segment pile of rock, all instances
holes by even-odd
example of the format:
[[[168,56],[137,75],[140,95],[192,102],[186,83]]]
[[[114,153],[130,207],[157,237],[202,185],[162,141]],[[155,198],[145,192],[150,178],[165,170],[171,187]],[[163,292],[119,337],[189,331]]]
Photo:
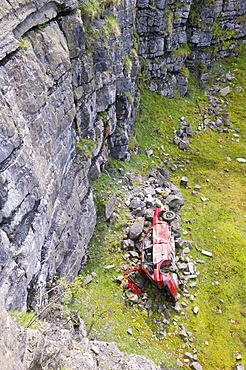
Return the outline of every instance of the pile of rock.
[[[121,225],[123,230],[123,239],[121,243],[121,249],[124,253],[124,266],[125,270],[139,265],[140,259],[141,242],[143,237],[148,229],[152,224],[154,209],[162,207],[168,210],[173,210],[176,214],[176,218],[170,224],[172,232],[175,237],[176,259],[172,269],[178,273],[182,291],[184,297],[192,301],[194,300],[194,295],[189,293],[188,283],[192,289],[196,286],[193,280],[198,276],[197,266],[197,262],[193,262],[188,255],[192,247],[192,241],[182,239],[180,235],[181,225],[180,209],[184,202],[184,198],[179,188],[169,181],[169,173],[167,169],[160,168],[152,170],[147,176],[142,177],[140,173],[135,174],[129,173],[123,174],[123,178],[127,184],[122,186],[122,190],[125,198],[125,205],[129,208],[130,214],[128,217],[128,221]],[[115,202],[115,196],[112,196],[104,206],[105,210],[107,209],[108,218],[110,220],[115,219],[115,214],[114,210]],[[179,304],[176,304],[175,309],[180,312]],[[191,224],[195,219],[185,221]],[[138,300],[130,294],[134,302]],[[137,182],[137,186],[132,185]],[[110,212],[108,209],[111,206]],[[184,234],[188,232],[184,231]]]
[[[206,262],[202,259],[193,259],[189,253],[194,246],[193,242],[178,236],[175,241],[176,260],[171,269],[176,272],[179,278],[180,298],[175,304],[167,301],[165,296],[156,288],[148,283],[141,295],[136,295],[130,289],[125,290],[125,301],[127,306],[134,306],[145,313],[152,321],[152,338],[161,342],[170,338],[169,325],[174,326],[173,335],[179,336],[184,343],[177,359],[177,366],[188,366],[194,370],[203,370],[198,358],[198,352],[194,345],[195,340],[194,333],[186,327],[185,320],[188,310],[192,311],[194,315],[199,315],[200,308],[195,305],[195,298],[198,292],[196,279],[199,275],[198,266]],[[169,180],[169,173],[167,169],[159,168],[152,171],[144,177],[139,173],[125,173],[122,169],[120,170],[122,185],[121,193],[124,197],[124,202],[129,210],[128,221],[122,224],[123,237],[119,251],[123,253],[123,260],[117,270],[120,275],[113,278],[119,285],[123,280],[123,273],[132,268],[140,266],[140,254],[142,238],[147,230],[152,224],[153,212],[156,207],[163,207],[176,212],[176,219],[170,223],[172,231],[176,235],[182,231],[182,235],[187,235],[192,225],[196,222],[195,218],[185,220],[181,225],[180,208],[184,203],[184,199],[180,189],[172,184]],[[115,211],[116,199],[113,195],[105,205],[106,208],[111,208],[107,212],[109,221],[115,220],[117,209]],[[195,246],[205,258],[211,258],[213,253],[202,250]],[[181,186],[188,187],[188,178],[183,176],[180,182]],[[130,327],[126,331],[131,336],[135,335]],[[193,188],[198,192],[201,186],[197,185]],[[116,266],[105,266],[110,269]],[[116,177],[113,170],[112,177]],[[139,341],[143,340],[140,336]]]
[[[196,294],[195,289],[197,285],[196,278],[199,273],[197,269],[198,264],[204,262],[201,260],[197,261],[193,261],[189,254],[192,247],[192,241],[182,239],[180,235],[181,225],[180,209],[184,202],[183,196],[179,188],[172,184],[169,180],[169,173],[166,169],[158,168],[150,172],[147,176],[143,177],[138,173],[122,173],[122,178],[126,184],[122,186],[122,192],[124,193],[125,203],[129,210],[128,221],[121,225],[123,232],[123,238],[121,244],[121,250],[124,260],[121,264],[121,270],[117,270],[124,272],[140,265],[140,259],[141,241],[148,228],[152,225],[152,221],[154,209],[158,207],[163,207],[176,213],[176,219],[170,223],[172,232],[176,236],[175,241],[176,259],[171,268],[179,277],[181,299],[174,304],[167,301],[165,296],[151,284],[148,285],[140,296],[135,294],[130,290],[125,290],[125,300],[127,305],[135,305],[141,310],[146,312],[153,322],[152,337],[160,341],[168,339],[168,329],[171,324],[175,326],[175,334],[180,336],[187,347],[191,348],[192,353],[188,358],[184,353],[177,361],[178,366],[188,365],[193,369],[202,369],[201,365],[197,362],[197,352],[193,345],[194,340],[193,333],[187,331],[180,318],[185,317],[188,305],[194,301]],[[192,310],[194,314],[198,314],[199,308],[193,306]],[[180,314],[180,317],[171,315],[172,310]],[[119,276],[114,279],[120,283],[123,278]],[[194,218],[186,222],[189,223],[195,222]],[[106,204],[114,204],[112,200]],[[128,334],[133,335],[130,328]],[[111,212],[113,217],[114,212],[112,207]],[[188,233],[184,230],[183,234]]]
[[[231,87],[230,85],[231,81],[235,79],[233,72],[227,72],[217,79],[218,84],[214,84],[206,93],[208,98],[209,104],[206,108],[204,112],[200,105],[196,111],[196,112],[200,117],[200,121],[197,128],[198,131],[209,129],[216,130],[222,133],[228,133],[231,128],[232,130],[232,124],[229,118],[229,114],[226,110],[228,105],[227,95],[231,92]],[[193,131],[190,123],[184,117],[180,117],[181,125],[179,129],[174,130],[174,136],[173,143],[179,147],[180,149],[185,150],[189,147],[189,137],[193,136]],[[241,92],[243,87],[238,86],[234,88],[237,92]]]
[[[188,148],[189,144],[189,142],[188,137],[192,136],[193,132],[192,128],[189,121],[188,121],[183,117],[180,118],[181,124],[181,125],[179,129],[174,131],[175,136],[173,141],[179,148],[183,150]]]

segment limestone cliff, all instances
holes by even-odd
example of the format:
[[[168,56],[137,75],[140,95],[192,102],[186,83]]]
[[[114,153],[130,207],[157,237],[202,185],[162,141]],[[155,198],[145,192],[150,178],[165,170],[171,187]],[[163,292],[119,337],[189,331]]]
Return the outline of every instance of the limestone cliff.
[[[83,0],[4,0],[0,12],[1,35],[0,40],[0,113],[1,117],[0,136],[0,280],[1,298],[7,309],[25,309],[27,305],[34,306],[41,303],[46,284],[56,276],[75,276],[86,262],[86,249],[93,232],[96,221],[96,214],[90,184],[107,164],[108,154],[118,159],[124,159],[127,153],[128,139],[135,116],[138,102],[137,84],[147,84],[151,89],[172,98],[176,89],[183,95],[187,92],[188,82],[185,65],[190,67],[205,79],[203,66],[208,67],[214,59],[239,52],[238,41],[245,39],[246,29],[245,24],[246,4],[244,0],[221,0],[217,1],[191,0],[176,2],[172,0],[147,0],[101,1],[94,10]]]

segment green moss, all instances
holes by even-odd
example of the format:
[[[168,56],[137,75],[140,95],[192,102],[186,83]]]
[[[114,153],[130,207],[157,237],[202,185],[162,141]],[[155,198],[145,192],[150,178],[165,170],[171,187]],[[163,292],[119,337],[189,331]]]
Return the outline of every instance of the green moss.
[[[184,66],[182,66],[180,73],[182,76],[189,77],[189,75],[190,73],[188,68]]]
[[[40,24],[37,26],[39,30],[43,30],[48,26],[48,22],[44,22],[46,23]]]
[[[176,49],[175,48],[172,52],[172,56],[176,57],[180,56],[184,56],[186,58],[191,52],[191,51],[187,43],[183,44],[182,44],[180,48]]]
[[[112,8],[119,5],[119,0],[88,0],[90,1],[80,6],[79,5],[80,12],[81,10],[81,15],[84,20],[87,21],[93,22],[95,18],[101,17],[103,14],[105,9]]]
[[[96,0],[90,0],[89,2],[79,6],[80,11],[81,9],[81,14],[82,18],[87,19],[93,22],[95,18],[99,17],[102,14],[103,10],[103,9],[100,4],[100,1]]]
[[[133,57],[137,57],[137,55],[138,55],[136,50],[134,49],[131,50],[131,54]]]
[[[173,27],[173,13],[171,9],[170,8],[166,8],[165,18],[166,24],[164,32],[165,35],[170,35],[172,33]]]
[[[246,20],[246,14],[243,15],[238,17],[237,19],[237,23],[240,23],[245,24]]]
[[[236,31],[234,30],[223,30],[218,22],[214,22],[213,25],[213,38],[218,41],[226,40],[230,39],[234,36]]]
[[[129,138],[129,142],[128,151],[130,152],[134,151],[138,146],[139,145],[137,140],[136,137],[132,136]]]

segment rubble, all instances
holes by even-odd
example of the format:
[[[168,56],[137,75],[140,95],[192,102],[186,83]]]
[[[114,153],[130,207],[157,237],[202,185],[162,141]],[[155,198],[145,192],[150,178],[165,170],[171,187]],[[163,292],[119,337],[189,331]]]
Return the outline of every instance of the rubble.
[[[126,181],[122,191],[125,191],[125,203],[129,210],[128,221],[122,224],[123,239],[121,242],[121,250],[124,254],[125,264],[121,267],[125,272],[135,267],[139,267],[140,259],[141,241],[147,230],[151,225],[155,208],[163,207],[167,210],[174,211],[176,215],[176,219],[170,222],[171,229],[175,239],[176,259],[172,266],[179,276],[179,289],[182,297],[182,301],[170,302],[166,301],[158,289],[148,283],[144,291],[140,296],[126,288],[124,296],[127,305],[137,305],[139,309],[144,310],[153,323],[155,329],[153,329],[153,336],[160,340],[166,337],[165,325],[170,326],[171,322],[171,310],[175,311],[182,317],[186,316],[186,311],[189,306],[194,300],[196,294],[189,294],[189,289],[195,289],[197,285],[195,281],[199,273],[197,266],[198,263],[205,263],[201,260],[193,261],[189,254],[192,248],[192,241],[182,239],[181,234],[185,235],[186,231],[181,229],[181,222],[180,209],[184,203],[184,198],[179,188],[173,185],[169,180],[169,171],[165,168],[154,169],[144,177],[137,173],[132,174],[126,173],[122,176],[124,185],[124,178],[130,179],[131,185]],[[194,340],[193,333],[186,331],[185,326],[177,321],[172,321],[183,342],[191,344]],[[197,361],[197,356],[194,351],[194,355],[186,356],[181,363],[193,364],[193,369],[199,369],[199,364]],[[184,187],[188,185],[188,179],[184,177],[182,179]],[[192,218],[185,222],[189,224],[195,223],[196,219]],[[194,307],[193,311],[196,315],[199,309],[198,307]],[[200,186],[196,185],[196,190],[200,191]],[[206,255],[210,255],[211,252],[204,251]],[[188,127],[183,119],[184,127]],[[121,281],[115,277],[116,283]],[[132,329],[128,329],[129,335],[134,335],[129,332]],[[132,185],[135,183],[139,184],[136,186]]]

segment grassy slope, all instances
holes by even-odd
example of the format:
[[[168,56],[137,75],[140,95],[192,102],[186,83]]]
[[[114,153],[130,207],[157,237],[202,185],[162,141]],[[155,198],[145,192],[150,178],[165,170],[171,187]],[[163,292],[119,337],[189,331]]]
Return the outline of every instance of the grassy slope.
[[[183,116],[192,123],[193,129],[197,128],[199,120],[198,109],[203,110],[207,103],[205,95],[193,86],[190,95],[185,98],[167,99],[146,91],[142,95],[139,115],[135,127],[138,142],[142,153],[133,157],[130,163],[119,163],[112,161],[111,166],[122,167],[130,171],[149,168],[154,165],[163,165],[159,148],[162,144],[173,161],[190,159],[190,163],[185,165],[185,173],[178,169],[172,173],[171,180],[179,186],[180,178],[184,175],[188,176],[190,188],[182,190],[187,202],[182,210],[182,219],[197,218],[186,235],[182,235],[184,239],[192,239],[198,247],[213,252],[213,258],[202,256],[194,247],[191,253],[194,259],[205,259],[205,264],[199,266],[198,287],[191,292],[197,294],[195,300],[184,309],[185,316],[172,312],[171,325],[166,327],[167,339],[159,340],[153,336],[153,323],[145,311],[139,311],[133,307],[127,307],[122,296],[122,290],[111,278],[124,272],[124,261],[122,253],[118,252],[122,235],[120,225],[125,220],[128,212],[121,203],[119,221],[113,226],[109,227],[100,219],[93,239],[90,246],[90,259],[84,275],[94,271],[98,275],[88,286],[88,295],[84,302],[81,313],[91,330],[91,335],[103,340],[117,341],[121,349],[130,353],[142,354],[151,358],[157,363],[163,362],[171,367],[179,353],[190,351],[195,347],[198,351],[198,359],[205,369],[230,369],[236,362],[234,351],[239,351],[245,360],[245,305],[246,301],[245,290],[245,254],[246,246],[245,239],[246,225],[245,181],[246,171],[245,164],[237,162],[236,157],[245,157],[245,126],[246,112],[244,104],[246,97],[245,75],[246,71],[245,61],[246,53],[238,59],[230,60],[229,64],[223,63],[224,71],[238,69],[234,73],[236,80],[231,83],[232,92],[227,96],[230,103],[227,110],[234,129],[240,129],[240,140],[232,136],[236,132],[231,131],[227,134],[208,130],[192,137],[189,154],[181,151],[172,143],[173,129],[179,126],[179,118]],[[118,190],[108,176],[102,176],[94,185],[98,191],[97,202],[102,202],[104,196]],[[191,346],[184,344],[175,332],[176,328],[172,324],[173,319],[184,324],[187,330],[192,332],[195,338]],[[147,158],[144,151],[151,148],[159,158]],[[190,194],[197,183],[202,187],[198,197]],[[192,312],[194,305],[201,309],[196,317]],[[115,268],[108,270],[103,269],[106,264],[114,264]],[[206,203],[200,200],[201,195],[210,199]],[[243,86],[242,92],[236,92],[235,86]],[[130,326],[134,335],[126,333]],[[185,232],[187,224],[183,221],[183,229]],[[232,161],[226,162],[225,157],[230,157]],[[159,313],[154,313],[154,317],[158,317]]]

